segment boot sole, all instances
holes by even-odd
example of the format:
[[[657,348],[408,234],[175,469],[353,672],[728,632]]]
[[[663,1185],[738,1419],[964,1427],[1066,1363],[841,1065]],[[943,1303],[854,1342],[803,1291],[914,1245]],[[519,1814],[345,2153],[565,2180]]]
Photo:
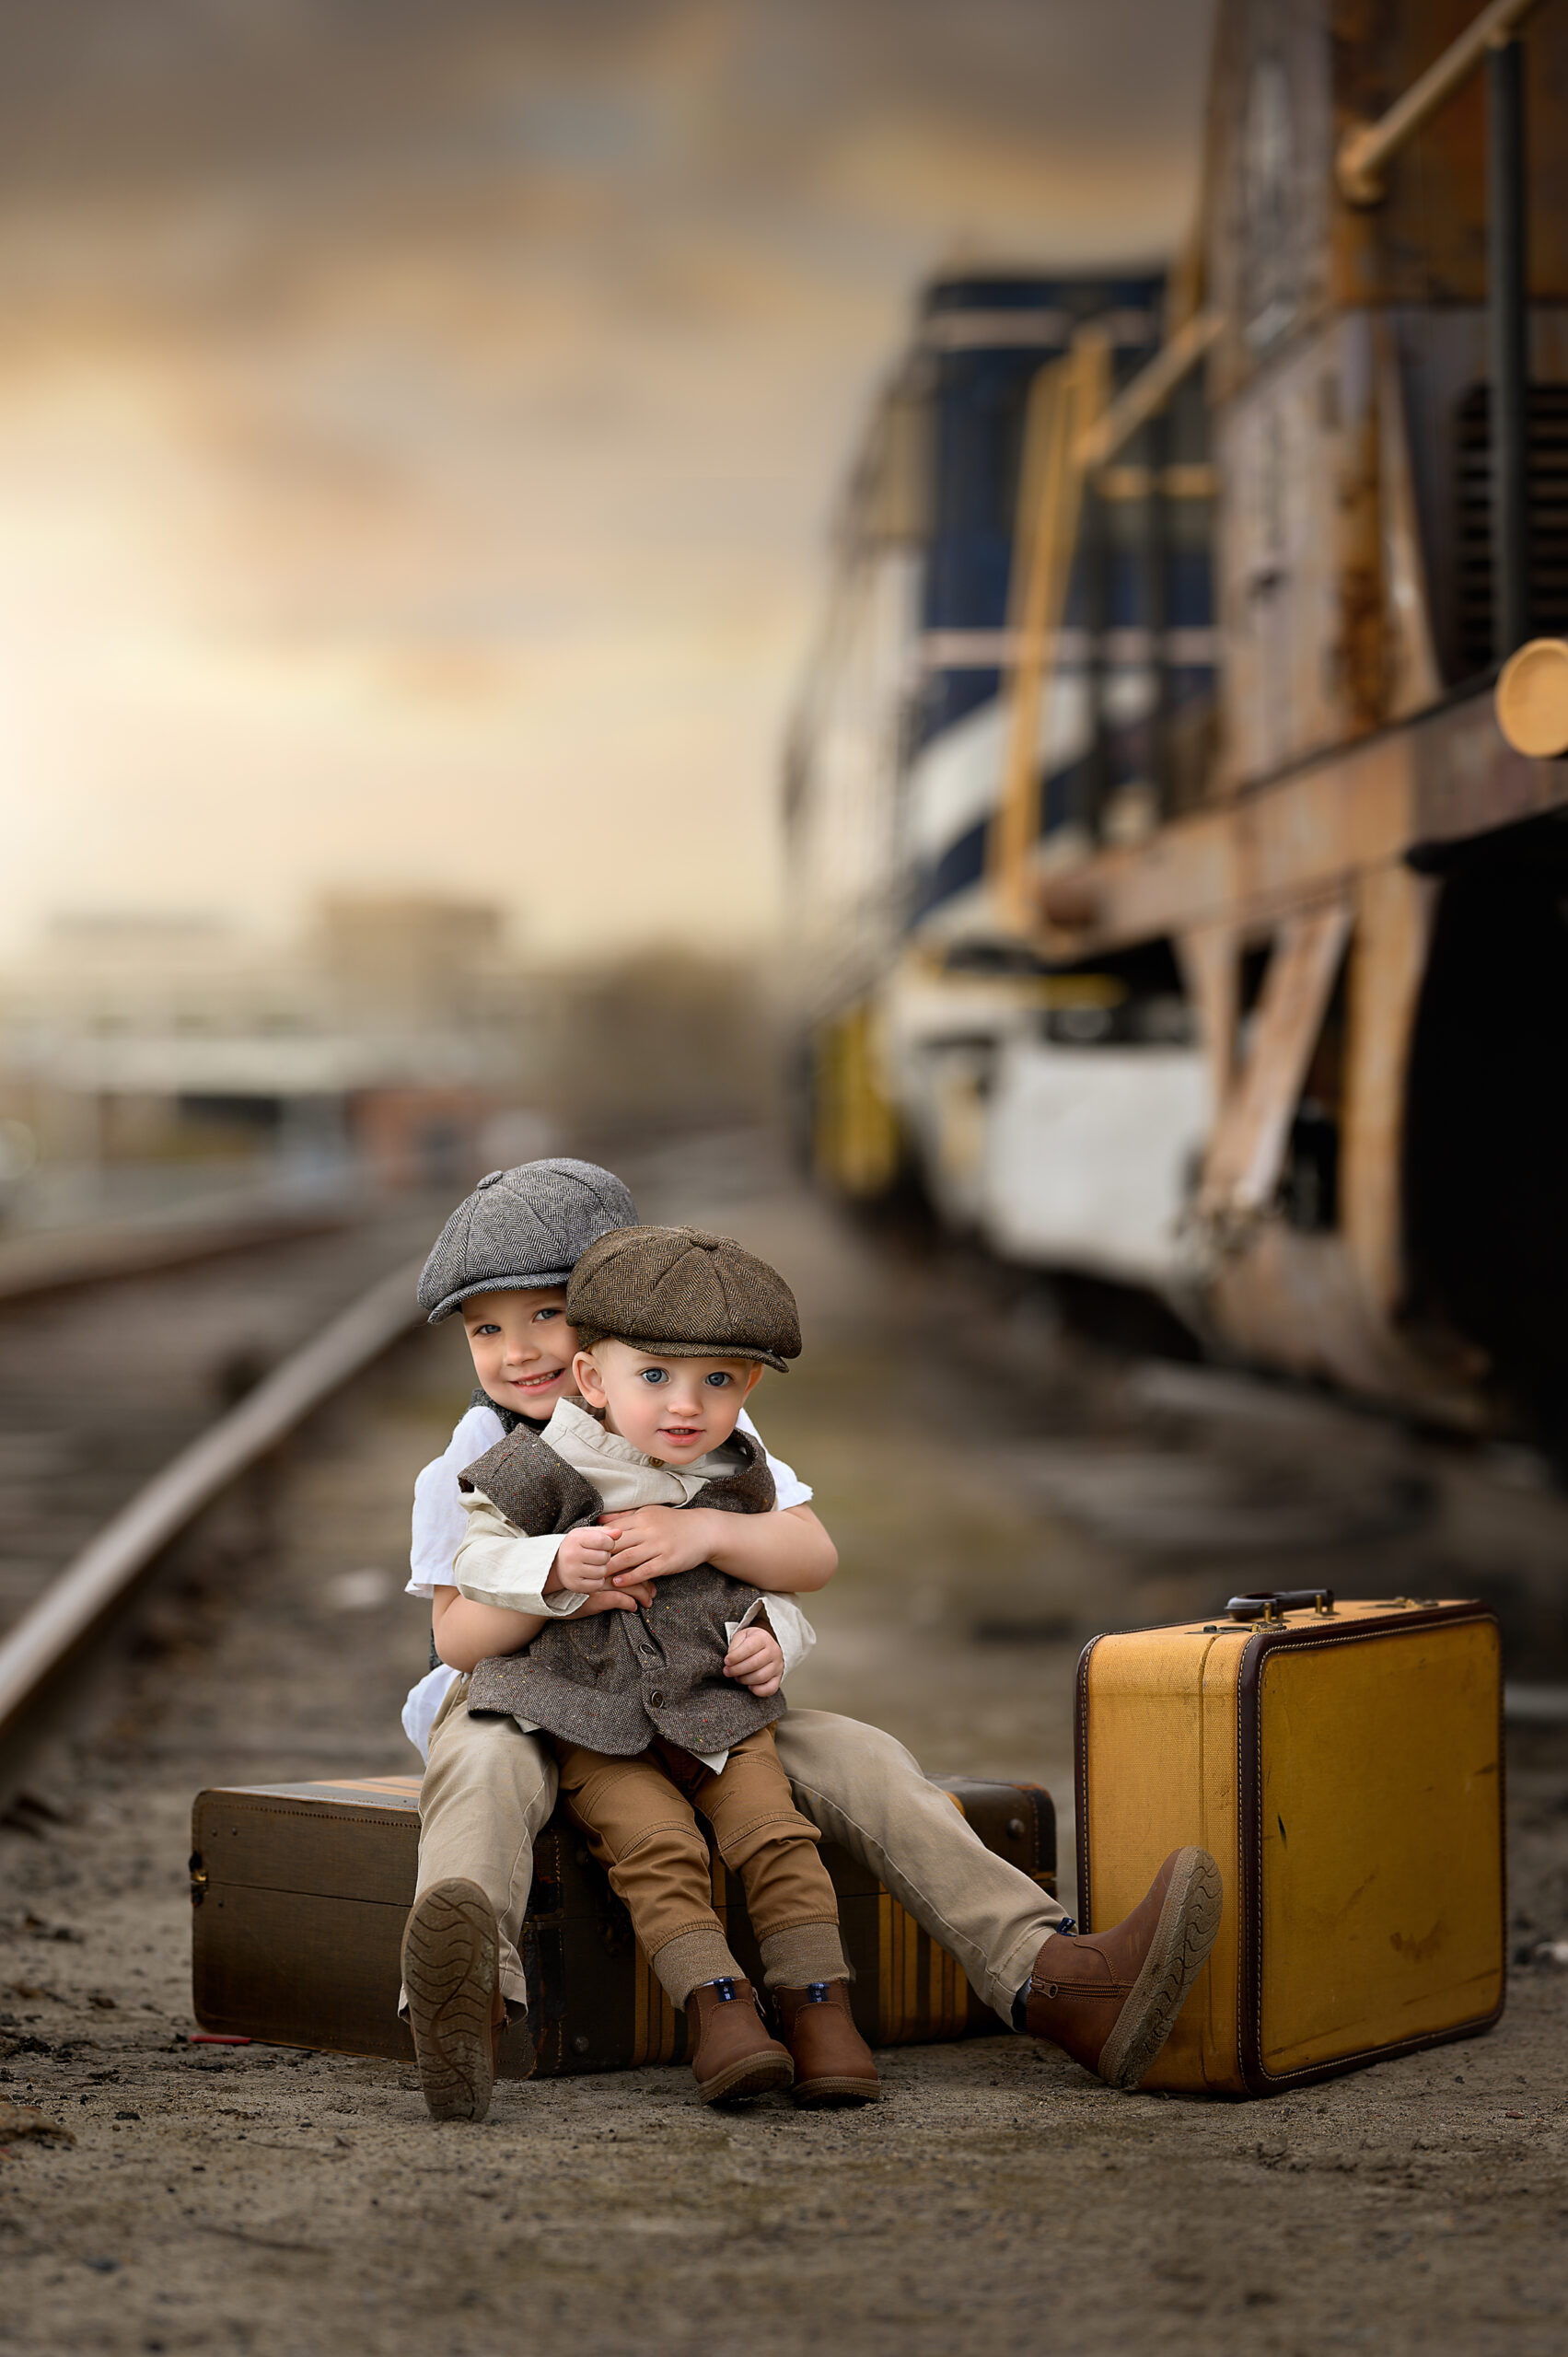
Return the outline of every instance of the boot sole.
[[[880,2101],[880,2084],[848,2075],[822,2077],[796,2084],[793,2090],[794,2102],[800,2109],[838,2107]]]
[[[794,2076],[794,2065],[787,2054],[773,2056],[763,2054],[740,2060],[706,2082],[698,2082],[698,2096],[705,2103],[749,2098],[777,2089],[790,2086]]]
[[[420,1897],[410,1915],[402,1942],[401,1965],[421,2085],[430,2116],[436,2120],[482,2120],[488,2112],[494,2084],[493,2006],[497,1969],[497,1934],[494,1913],[484,1893],[470,1880],[454,1879],[435,1885]]]
[[[1221,1920],[1222,1890],[1218,1866],[1206,1851],[1191,1845],[1179,1852],[1147,1956],[1100,2054],[1097,2071],[1105,2083],[1122,2089],[1134,2087],[1149,2069],[1167,2038],[1192,1983],[1210,1953]]]

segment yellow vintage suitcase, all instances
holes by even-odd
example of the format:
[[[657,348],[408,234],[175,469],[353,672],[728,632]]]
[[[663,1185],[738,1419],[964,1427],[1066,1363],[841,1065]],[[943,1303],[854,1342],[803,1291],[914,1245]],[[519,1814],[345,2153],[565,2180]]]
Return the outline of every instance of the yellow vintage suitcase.
[[[1202,1843],[1220,1864],[1225,1909],[1214,1947],[1144,2088],[1259,2096],[1491,2026],[1504,2007],[1505,1952],[1500,1640],[1494,1617],[1478,1603],[1411,1599],[1337,1603],[1327,1589],[1238,1598],[1208,1621],[1098,1637],[1079,1664],[1076,1746],[1080,1918],[1092,1927],[1114,1924],[1139,1900],[1164,1855],[1181,1843]]]

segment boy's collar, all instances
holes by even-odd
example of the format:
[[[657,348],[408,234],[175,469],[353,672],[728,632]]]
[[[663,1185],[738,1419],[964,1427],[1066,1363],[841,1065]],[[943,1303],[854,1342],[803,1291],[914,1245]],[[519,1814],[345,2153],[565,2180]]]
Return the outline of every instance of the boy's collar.
[[[599,1454],[646,1468],[657,1466],[663,1470],[663,1460],[654,1460],[630,1442],[608,1430],[600,1415],[580,1400],[563,1398],[558,1401],[543,1431],[548,1440],[551,1430],[569,1431]]]

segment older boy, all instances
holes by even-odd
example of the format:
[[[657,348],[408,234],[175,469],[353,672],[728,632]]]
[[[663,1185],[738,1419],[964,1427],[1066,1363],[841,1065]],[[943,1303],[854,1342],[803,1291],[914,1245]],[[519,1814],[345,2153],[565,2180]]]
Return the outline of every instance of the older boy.
[[[1108,1932],[1080,1936],[1058,1902],[983,1845],[902,1746],[884,1732],[826,1712],[789,1710],[774,1727],[778,1756],[803,1814],[871,1871],[954,1958],[1005,2026],[1047,2038],[1114,2084],[1134,2084],[1175,2019],[1218,1923],[1217,1877],[1201,1852],[1167,1860],[1139,1909]],[[466,1875],[482,1889],[494,1921],[488,1938],[464,1920],[423,1923],[436,1964],[410,1992],[410,2016],[432,2109],[438,2117],[482,2117],[489,2102],[494,2046],[508,2020],[525,2021],[528,1991],[517,1947],[530,1882],[532,1845],[553,1811],[558,1785],[553,1759],[513,1718],[470,1716],[467,1674],[497,1647],[446,1636],[440,1666],[411,1694],[403,1723],[430,1762],[422,1792],[419,1886],[411,1927],[438,1881]],[[451,1565],[467,1522],[457,1484],[461,1469],[519,1422],[541,1429],[558,1399],[570,1394],[576,1338],[564,1324],[565,1282],[578,1257],[600,1234],[635,1221],[630,1194],[613,1174],[583,1162],[550,1161],[490,1175],[452,1215],[422,1275],[419,1296],[432,1324],[462,1309],[480,1386],[446,1453],[419,1478],[410,1593],[455,1599]],[[778,1499],[771,1514],[719,1517],[729,1528],[703,1534],[702,1514],[648,1507],[612,1517],[615,1577],[645,1583],[707,1560],[769,1593],[776,1627],[789,1591],[811,1591],[830,1578],[837,1556],[793,1472],[770,1457]],[[730,1672],[748,1683],[760,1674],[755,1657],[738,1655]]]

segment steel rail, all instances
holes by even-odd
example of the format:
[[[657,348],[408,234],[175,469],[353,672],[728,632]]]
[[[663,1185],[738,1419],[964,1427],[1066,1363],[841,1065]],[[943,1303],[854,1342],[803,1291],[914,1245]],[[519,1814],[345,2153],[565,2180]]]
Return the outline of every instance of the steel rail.
[[[400,1265],[274,1369],[247,1397],[184,1448],[123,1505],[0,1642],[0,1747],[17,1732],[53,1678],[130,1595],[164,1549],[238,1476],[419,1320],[413,1290],[422,1262]]]
[[[1400,146],[1439,109],[1481,62],[1487,49],[1507,41],[1541,0],[1493,0],[1378,120],[1350,125],[1342,137],[1336,157],[1335,175],[1342,196],[1350,203],[1365,207],[1381,202],[1386,192],[1382,168]]]
[[[135,1227],[125,1225],[86,1231],[43,1231],[0,1241],[0,1310],[43,1296],[164,1272],[203,1261],[332,1233],[351,1225],[349,1213],[339,1205],[324,1204],[289,1215],[263,1213],[180,1225]]]

